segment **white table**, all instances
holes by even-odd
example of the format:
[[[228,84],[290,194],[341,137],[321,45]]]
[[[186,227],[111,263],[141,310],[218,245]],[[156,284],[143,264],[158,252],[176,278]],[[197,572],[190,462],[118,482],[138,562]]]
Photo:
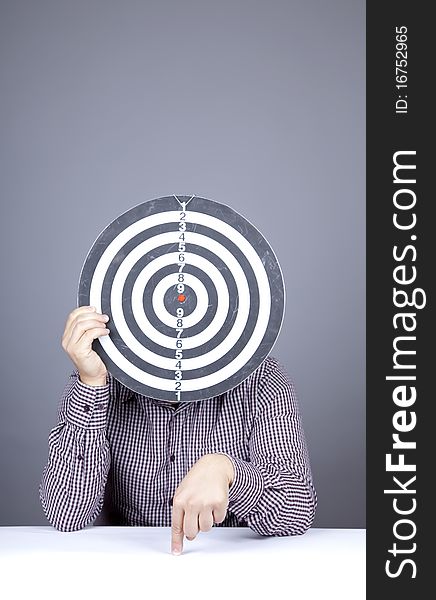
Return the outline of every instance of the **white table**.
[[[206,600],[220,598],[227,600],[253,600],[274,598],[298,600],[360,600],[365,598],[365,530],[351,529],[312,529],[302,536],[288,537],[262,537],[247,528],[213,528],[210,532],[202,533],[192,542],[185,540],[183,555],[177,556],[170,555],[170,528],[158,528],[93,526],[77,532],[61,533],[50,527],[27,527],[0,527],[0,597],[6,600],[59,599],[94,600],[114,598],[118,600],[136,599]]]

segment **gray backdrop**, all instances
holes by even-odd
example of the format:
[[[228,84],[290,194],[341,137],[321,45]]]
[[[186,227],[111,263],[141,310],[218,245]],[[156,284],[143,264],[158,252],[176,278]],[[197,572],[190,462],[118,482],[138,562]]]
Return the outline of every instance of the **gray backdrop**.
[[[78,278],[84,258],[99,231],[123,211],[143,201],[167,194],[195,194],[228,204],[251,220],[272,244],[282,265],[287,286],[287,313],[274,353],[293,376],[299,398],[319,501],[316,527],[364,527],[365,266],[364,147],[365,4],[363,0],[176,1],[10,0],[1,2],[0,26],[1,96],[1,308],[0,525],[46,524],[38,499],[38,484],[47,455],[47,435],[55,423],[58,400],[72,366],[59,345],[66,316],[75,305]]]

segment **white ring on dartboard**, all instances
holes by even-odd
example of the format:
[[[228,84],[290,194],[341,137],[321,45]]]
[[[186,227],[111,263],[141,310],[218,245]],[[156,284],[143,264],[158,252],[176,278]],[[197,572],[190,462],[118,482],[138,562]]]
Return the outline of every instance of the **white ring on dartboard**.
[[[244,366],[250,359],[256,351],[264,336],[268,324],[271,304],[269,281],[260,258],[248,241],[241,234],[228,224],[212,216],[190,210],[186,211],[189,215],[189,222],[200,224],[218,231],[238,246],[252,266],[258,287],[263,292],[259,296],[259,308],[255,327],[249,341],[237,356],[229,363],[215,372],[200,378],[183,380],[183,391],[195,391],[213,386],[230,377]],[[150,227],[171,222],[178,223],[180,211],[168,211],[161,213],[157,213],[139,220],[128,227],[123,231],[111,242],[103,253],[94,272],[90,292],[90,305],[96,306],[97,310],[101,313],[101,293],[104,279],[106,272],[119,250],[134,236]],[[174,391],[174,381],[152,375],[143,371],[124,357],[109,337],[100,337],[100,343],[111,360],[123,371],[138,382],[158,390]],[[173,370],[174,360],[159,356],[159,366]],[[195,359],[187,359],[183,361],[184,370],[198,367],[190,367],[185,364]],[[210,354],[214,354],[217,348],[205,354],[202,358]],[[167,360],[171,362],[171,368],[163,364]],[[209,356],[212,360],[203,364],[209,364],[217,359]],[[207,239],[207,247],[210,247],[210,242],[215,240]],[[156,235],[153,239],[155,248]],[[191,237],[194,232],[189,232]],[[117,308],[112,305],[112,309]]]
[[[179,273],[177,272],[165,276],[157,285],[152,295],[152,305],[155,312],[159,317],[162,322],[172,328],[177,328],[177,316],[170,314],[164,304],[164,296],[168,289],[177,286]],[[197,304],[195,310],[189,315],[183,317],[185,329],[192,327],[198,323],[205,315],[208,307],[209,297],[207,290],[203,283],[196,277],[189,273],[184,273],[185,280],[185,285],[190,286],[195,293],[197,298]],[[151,327],[146,316],[142,300],[145,287],[147,282],[140,281],[143,270],[138,276],[133,287],[132,294],[132,308],[137,324],[141,328],[142,319],[145,318]]]

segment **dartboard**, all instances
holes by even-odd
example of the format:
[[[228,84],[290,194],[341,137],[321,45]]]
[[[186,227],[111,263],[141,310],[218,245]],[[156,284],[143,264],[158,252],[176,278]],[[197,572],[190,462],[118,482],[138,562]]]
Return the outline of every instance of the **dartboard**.
[[[146,397],[177,402],[211,398],[229,391],[248,377],[268,355],[279,334],[284,314],[284,284],[281,269],[272,248],[256,227],[229,206],[202,197],[173,195],[148,201],[133,207],[110,223],[93,244],[81,271],[77,304],[95,306],[97,311],[108,315],[110,334],[95,341],[93,346],[113,376],[130,389]]]

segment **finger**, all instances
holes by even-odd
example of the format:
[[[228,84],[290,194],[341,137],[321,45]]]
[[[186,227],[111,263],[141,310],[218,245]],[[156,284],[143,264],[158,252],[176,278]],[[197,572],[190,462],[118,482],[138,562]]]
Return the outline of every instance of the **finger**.
[[[92,351],[92,344],[93,340],[103,336],[109,335],[110,331],[109,329],[98,328],[94,328],[89,330],[84,333],[82,337],[77,344],[65,347],[65,350],[70,357],[75,363],[77,368],[79,368],[76,362],[76,358],[77,359],[83,358],[89,355]]]
[[[182,506],[173,501],[172,519],[171,534],[171,552],[176,555],[181,554],[183,549],[183,540],[184,534],[183,529],[184,511]]]
[[[211,510],[209,509],[204,509],[200,514],[198,519],[200,531],[205,532],[209,531],[213,526],[213,515]]]
[[[73,345],[78,344],[85,333],[90,330],[97,328],[102,329],[106,329],[104,322],[96,319],[89,319],[77,322],[72,330],[70,338],[67,342],[67,346],[70,347]]]
[[[94,312],[95,313],[84,313],[80,315],[79,314],[73,322],[74,324],[88,319],[105,320],[109,320],[109,319],[108,315]]]
[[[97,328],[106,329],[105,323],[96,319],[91,319],[89,320],[80,322],[75,325],[71,332],[70,338],[64,341],[65,346],[70,349],[80,342],[84,334],[89,330]]]
[[[100,328],[92,328],[94,329],[87,330],[79,341],[74,347],[73,351],[70,350],[71,354],[79,358],[88,355],[92,350],[92,341],[100,337],[104,336],[109,334],[109,330]]]
[[[89,320],[91,319],[106,323],[109,319],[108,315],[98,313],[89,311],[85,311],[74,318],[66,327],[63,336],[63,342],[68,342],[71,337],[72,332],[75,326],[79,323],[85,320]]]
[[[185,510],[183,529],[185,535],[187,539],[191,541],[195,539],[195,538],[199,532],[199,511],[195,508],[190,508],[187,510]]]
[[[82,306],[75,309],[69,314],[66,322],[66,326],[65,328],[69,327],[76,317],[81,314],[94,312],[96,311],[95,307],[87,306]]]
[[[213,521],[216,523],[220,523],[224,521],[226,514],[226,507],[222,506],[219,507],[215,507],[213,511]]]
[[[92,341],[102,336],[110,334],[110,330],[105,328],[95,328],[86,331],[79,342],[79,347],[83,341],[84,348],[91,347]]]

